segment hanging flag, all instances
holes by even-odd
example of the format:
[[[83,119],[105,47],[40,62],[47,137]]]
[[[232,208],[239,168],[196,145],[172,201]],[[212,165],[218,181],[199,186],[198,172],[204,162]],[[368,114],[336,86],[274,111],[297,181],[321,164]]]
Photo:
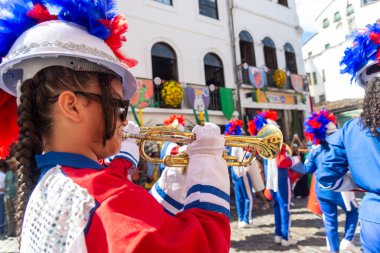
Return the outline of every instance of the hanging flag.
[[[189,103],[192,108],[197,111],[203,111],[207,110],[208,107],[210,102],[210,94],[209,89],[205,87],[197,88],[188,87],[186,88],[187,98]]]
[[[132,98],[130,102],[131,105],[137,108],[144,108],[149,106],[153,106],[153,85],[152,80],[144,79],[138,79],[137,82],[137,91],[135,95]]]
[[[290,76],[291,82],[293,88],[296,92],[301,93],[303,90],[303,77],[300,75],[295,74],[291,74]]]
[[[230,120],[232,116],[235,109],[235,106],[233,96],[233,90],[230,88],[219,87],[220,97],[221,107],[222,111],[225,116],[227,120]]]
[[[266,84],[266,75],[264,69],[249,66],[248,71],[249,75],[249,79],[251,84],[254,88],[259,89],[263,88]]]

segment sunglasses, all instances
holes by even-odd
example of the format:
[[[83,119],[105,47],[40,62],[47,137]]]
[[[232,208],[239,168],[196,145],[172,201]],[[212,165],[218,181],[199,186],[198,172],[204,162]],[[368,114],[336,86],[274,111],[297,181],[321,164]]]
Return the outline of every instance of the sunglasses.
[[[124,100],[116,98],[113,98],[111,103],[112,107],[120,109],[119,110],[119,117],[122,122],[126,121],[127,117],[128,109],[130,101],[128,100]],[[81,95],[88,98],[89,99],[94,100],[101,101],[102,96],[99,94],[81,91],[72,91],[74,94]],[[49,99],[50,102],[56,102],[60,94],[50,98]]]

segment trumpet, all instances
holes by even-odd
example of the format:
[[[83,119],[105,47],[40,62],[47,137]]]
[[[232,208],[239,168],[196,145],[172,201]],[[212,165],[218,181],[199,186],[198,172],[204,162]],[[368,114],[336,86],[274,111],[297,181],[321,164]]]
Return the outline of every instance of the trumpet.
[[[223,157],[226,161],[228,166],[248,166],[254,161],[256,152],[261,156],[268,159],[274,159],[279,155],[283,140],[283,136],[281,130],[277,127],[270,124],[267,124],[260,130],[256,136],[238,136],[224,135],[225,142],[225,146],[230,147],[237,147],[244,148],[251,151],[250,156],[242,161],[238,161],[237,157],[232,157],[224,153]],[[178,128],[167,126],[160,126],[156,127],[142,127],[139,134],[128,133],[124,132],[123,135],[123,139],[132,138],[138,140],[140,154],[143,159],[154,164],[162,163],[169,167],[186,167],[189,161],[189,157],[187,153],[181,153],[178,155],[169,155],[162,158],[152,158],[145,153],[145,144],[148,142],[172,142],[184,144],[190,144],[196,139],[196,135],[193,133],[178,131]]]

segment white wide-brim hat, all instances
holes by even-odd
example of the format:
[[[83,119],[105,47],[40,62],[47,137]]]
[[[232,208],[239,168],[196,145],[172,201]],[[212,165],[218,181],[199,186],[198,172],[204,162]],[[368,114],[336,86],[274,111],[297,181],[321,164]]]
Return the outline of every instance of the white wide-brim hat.
[[[128,69],[128,67],[117,58],[110,47],[101,39],[88,33],[85,28],[74,23],[60,20],[54,20],[41,23],[27,30],[17,39],[0,65],[0,88],[17,97],[17,84],[21,83],[33,77],[38,71],[50,66],[62,66],[67,67],[76,71],[84,71],[116,73],[121,78],[123,89],[123,99],[128,100],[132,98],[136,91],[137,84],[135,79]]]

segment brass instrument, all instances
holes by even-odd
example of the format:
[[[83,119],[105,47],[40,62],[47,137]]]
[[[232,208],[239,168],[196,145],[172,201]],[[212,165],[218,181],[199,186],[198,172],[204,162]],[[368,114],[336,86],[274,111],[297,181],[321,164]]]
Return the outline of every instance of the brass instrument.
[[[224,152],[223,157],[227,162],[227,166],[249,166],[254,160],[256,152],[263,157],[269,159],[276,158],[280,152],[283,140],[283,135],[279,128],[270,124],[267,124],[260,130],[256,136],[239,136],[225,135],[225,146],[232,147],[238,147],[245,148],[252,151],[250,157],[242,161],[238,161],[236,157],[227,156]],[[123,135],[123,139],[130,138],[138,139],[139,143],[140,155],[147,161],[153,163],[163,163],[169,167],[186,167],[189,160],[187,153],[181,153],[178,155],[171,155],[167,156],[162,159],[149,157],[144,150],[144,146],[146,142],[155,142],[153,141],[164,142],[166,141],[184,144],[189,144],[194,141],[196,137],[194,133],[182,132],[176,130],[169,126],[160,126],[156,127],[142,127],[139,134],[125,133]]]

